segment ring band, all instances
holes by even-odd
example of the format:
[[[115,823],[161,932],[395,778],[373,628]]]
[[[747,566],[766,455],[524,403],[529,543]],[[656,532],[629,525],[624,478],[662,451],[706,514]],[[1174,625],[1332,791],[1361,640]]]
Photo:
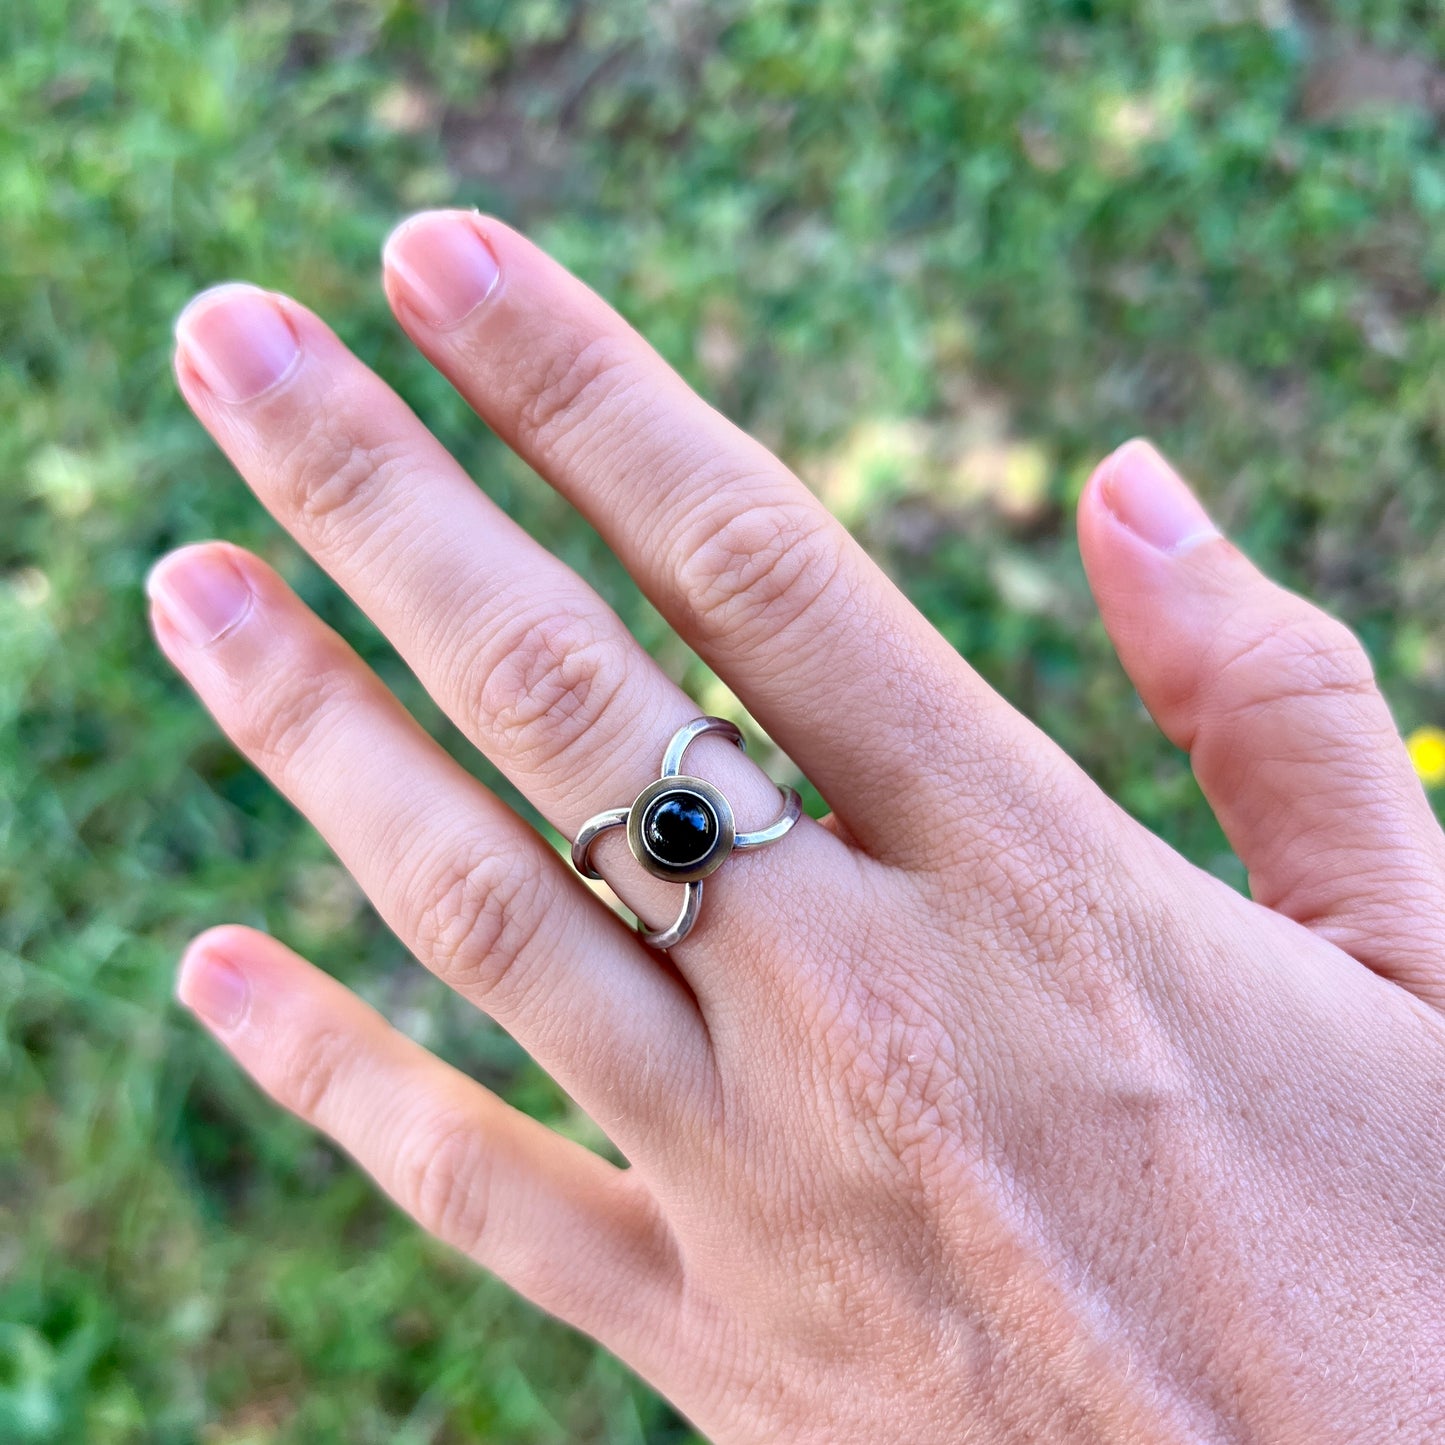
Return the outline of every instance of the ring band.
[[[674,734],[665,751],[659,779],[645,787],[630,807],[604,810],[585,822],[571,847],[571,863],[582,876],[598,881],[602,876],[591,863],[591,849],[597,838],[612,828],[626,828],[630,851],[646,871],[656,877],[684,884],[686,894],[677,920],[667,929],[649,930],[639,919],[638,930],[645,944],[665,952],[682,941],[695,925],[700,911],[704,878],[721,866],[732,853],[766,846],[784,837],[803,815],[799,794],[793,788],[779,785],[782,805],[779,815],[765,829],[737,833],[731,804],[715,785],[682,772],[685,753],[692,742],[707,734],[724,737],[745,752],[747,744],[738,728],[727,720],[704,716],[689,722]]]

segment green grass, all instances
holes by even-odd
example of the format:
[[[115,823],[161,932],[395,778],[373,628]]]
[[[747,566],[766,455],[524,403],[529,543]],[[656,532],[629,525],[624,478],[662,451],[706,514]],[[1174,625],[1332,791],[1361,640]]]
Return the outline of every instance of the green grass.
[[[1424,2],[1353,0],[1288,23],[1285,3],[1076,0],[732,0],[728,3],[174,3],[170,0],[15,0],[0,16],[0,1308],[0,1440],[49,1442],[672,1442],[689,1432],[613,1361],[416,1234],[329,1148],[270,1108],[169,1001],[173,963],[189,934],[222,919],[260,924],[333,970],[415,1034],[535,1114],[586,1140],[592,1131],[514,1045],[407,962],[306,826],[236,758],[149,645],[140,588],[150,561],[174,543],[222,534],[266,554],[431,723],[436,715],[368,626],[262,514],[183,408],[168,377],[170,319],[199,286],[238,275],[288,290],[314,306],[407,395],[495,497],[605,591],[667,667],[705,699],[714,683],[658,623],[586,528],[480,430],[398,334],[377,288],[378,245],[397,217],[424,204],[478,204],[522,224],[620,305],[700,387],[814,482],[952,640],[1135,813],[1208,868],[1240,878],[1180,759],[1154,735],[1091,617],[1069,513],[1091,462],[1130,433],[1149,431],[1195,475],[1218,517],[1259,560],[1343,615],[1364,634],[1403,727],[1445,720],[1445,385],[1445,164],[1434,117],[1405,100],[1338,112],[1309,99],[1322,53],[1368,47],[1445,65],[1445,25]]]

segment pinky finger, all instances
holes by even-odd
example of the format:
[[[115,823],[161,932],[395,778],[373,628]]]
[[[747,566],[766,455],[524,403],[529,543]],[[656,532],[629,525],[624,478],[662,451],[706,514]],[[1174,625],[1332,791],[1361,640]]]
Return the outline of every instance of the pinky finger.
[[[268,1094],[344,1148],[424,1229],[473,1258],[537,1305],[594,1336],[648,1374],[660,1343],[669,1339],[679,1276],[668,1230],[638,1176],[615,1167],[516,1110],[400,1033],[345,987],[265,934],[236,925],[213,929],[192,942],[181,965],[177,994]]]

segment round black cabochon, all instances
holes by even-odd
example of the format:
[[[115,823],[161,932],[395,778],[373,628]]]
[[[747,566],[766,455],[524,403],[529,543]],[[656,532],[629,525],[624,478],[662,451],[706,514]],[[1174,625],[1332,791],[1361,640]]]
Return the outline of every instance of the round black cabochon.
[[[665,792],[652,801],[643,817],[641,831],[644,848],[660,862],[671,868],[686,868],[702,862],[717,843],[719,832],[717,817],[706,799],[688,789],[679,788]]]

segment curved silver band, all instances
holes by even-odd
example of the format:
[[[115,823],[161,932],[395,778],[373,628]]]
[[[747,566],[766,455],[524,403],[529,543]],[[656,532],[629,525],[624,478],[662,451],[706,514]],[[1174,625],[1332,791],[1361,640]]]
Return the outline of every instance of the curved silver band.
[[[675,778],[703,790],[726,815],[719,856],[707,858],[698,873],[713,872],[731,852],[758,848],[775,842],[785,836],[802,816],[801,799],[794,788],[779,786],[782,805],[779,814],[767,827],[745,833],[734,833],[727,801],[712,786],[686,777],[682,765],[689,745],[698,738],[709,734],[724,737],[746,752],[746,741],[737,726],[721,718],[702,716],[686,724],[674,734],[664,753],[660,782]],[[626,828],[637,860],[654,876],[667,877],[671,874],[640,851],[634,840],[639,830],[633,813],[658,790],[654,783],[629,807],[612,808],[598,813],[581,826],[571,848],[571,863],[582,876],[596,880],[603,878],[591,861],[591,851],[596,839],[611,829]],[[638,931],[645,943],[664,952],[682,941],[695,925],[701,909],[703,876],[681,878],[685,891],[681,910],[671,926],[658,930],[648,929],[639,918]]]

